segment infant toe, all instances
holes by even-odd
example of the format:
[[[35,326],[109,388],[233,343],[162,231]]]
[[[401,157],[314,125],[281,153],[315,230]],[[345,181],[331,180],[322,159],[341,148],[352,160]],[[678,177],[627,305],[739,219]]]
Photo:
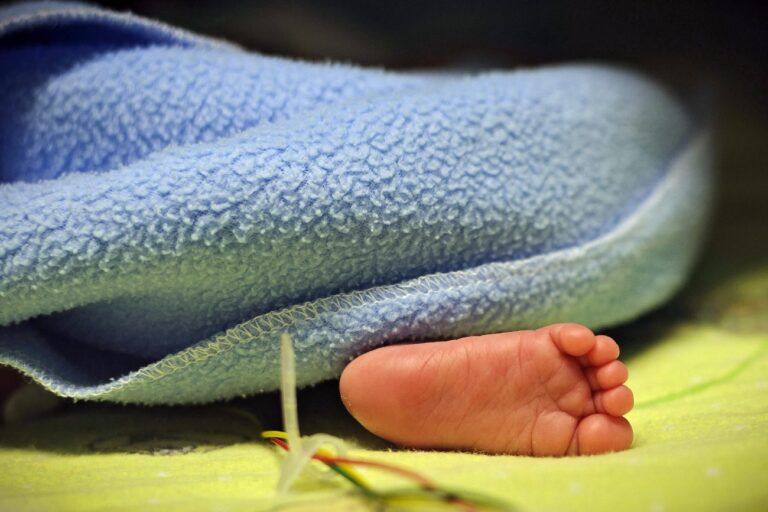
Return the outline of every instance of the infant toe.
[[[620,386],[609,390],[596,393],[594,397],[597,412],[605,413],[614,416],[621,416],[629,412],[632,408],[634,404],[634,397],[632,392],[627,386]]]
[[[572,323],[562,324],[553,326],[550,332],[553,339],[558,347],[562,352],[571,356],[577,357],[586,355],[594,348],[595,342],[595,336],[591,330],[583,325]]]
[[[620,352],[618,344],[610,337],[603,335],[595,336],[595,344],[586,356],[586,359],[589,364],[593,366],[602,366],[618,358]]]
[[[598,368],[594,369],[596,383],[600,389],[608,390],[616,387],[626,382],[628,378],[628,371],[625,365],[621,362],[617,360],[614,360],[609,363]]]

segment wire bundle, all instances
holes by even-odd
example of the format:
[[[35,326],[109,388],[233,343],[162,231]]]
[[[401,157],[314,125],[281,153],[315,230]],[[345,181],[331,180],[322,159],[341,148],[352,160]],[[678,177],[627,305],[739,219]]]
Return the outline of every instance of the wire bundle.
[[[287,452],[278,483],[278,494],[285,494],[311,460],[320,462],[351,483],[366,497],[380,505],[392,507],[415,506],[449,506],[468,512],[484,510],[512,510],[508,505],[473,493],[454,491],[439,487],[425,477],[413,471],[381,462],[346,457],[344,442],[328,434],[316,434],[303,438],[299,434],[297,407],[294,353],[290,336],[283,334],[281,338],[281,392],[283,419],[286,431],[271,430],[262,432],[261,436]],[[357,470],[355,466],[365,466],[387,471],[415,482],[418,487],[391,491],[376,491]],[[336,454],[329,451],[326,447],[334,447]]]
[[[320,447],[310,458],[321,462],[354,485],[363,495],[381,505],[402,507],[409,506],[435,505],[440,504],[468,512],[477,512],[483,510],[493,510],[506,511],[513,510],[508,505],[476,494],[463,491],[454,491],[439,487],[425,477],[413,471],[396,466],[376,461],[336,456]],[[402,489],[391,491],[376,491],[357,470],[355,466],[371,467],[387,471],[415,482],[418,488]],[[284,431],[263,431],[261,436],[290,453],[288,436]]]

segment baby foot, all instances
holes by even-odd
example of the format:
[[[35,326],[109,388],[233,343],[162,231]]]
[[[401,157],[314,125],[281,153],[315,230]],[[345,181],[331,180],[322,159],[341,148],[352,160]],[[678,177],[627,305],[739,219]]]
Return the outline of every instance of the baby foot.
[[[452,341],[388,346],[363,354],[346,366],[340,381],[341,397],[351,414],[371,432],[400,445],[421,448],[457,449],[499,453],[542,456],[593,454],[628,449],[634,435],[629,422],[623,417],[633,406],[633,393],[623,384],[628,376],[626,366],[617,360],[619,349],[614,340],[606,336],[596,336],[586,327],[576,324],[557,324],[533,331],[521,331],[464,338]]]

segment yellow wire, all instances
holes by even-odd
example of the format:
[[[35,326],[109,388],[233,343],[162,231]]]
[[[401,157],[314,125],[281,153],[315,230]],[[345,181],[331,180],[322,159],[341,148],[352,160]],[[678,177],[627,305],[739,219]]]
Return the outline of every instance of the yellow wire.
[[[352,466],[348,464],[338,463],[337,465],[348,474],[357,481],[360,486],[370,489],[370,485],[360,472]],[[234,407],[224,405],[223,409],[243,417],[258,425],[259,422],[256,416],[247,411]],[[287,432],[276,430],[261,431],[260,437],[266,439],[276,438],[288,441],[288,436]],[[332,457],[335,455],[324,448],[320,448],[315,452],[321,456]]]
[[[272,430],[267,430],[269,431],[264,431],[261,433],[261,437],[267,439],[272,438],[276,438],[285,440],[289,439],[286,433],[282,431]]]

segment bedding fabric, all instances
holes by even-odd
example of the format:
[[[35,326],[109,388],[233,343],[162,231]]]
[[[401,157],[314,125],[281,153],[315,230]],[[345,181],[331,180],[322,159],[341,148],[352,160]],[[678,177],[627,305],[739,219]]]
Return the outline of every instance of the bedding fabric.
[[[655,85],[627,71],[587,65],[465,75],[403,74],[336,64],[315,64],[263,56],[136,17],[77,4],[39,3],[4,8],[0,18],[0,363],[13,365],[58,394],[75,398],[146,404],[199,403],[273,390],[278,386],[278,338],[285,331],[294,337],[300,386],[336,377],[350,357],[385,343],[437,339],[539,326],[554,321],[578,321],[597,328],[629,320],[667,300],[684,282],[696,254],[708,208],[709,139],[674,98]]]

